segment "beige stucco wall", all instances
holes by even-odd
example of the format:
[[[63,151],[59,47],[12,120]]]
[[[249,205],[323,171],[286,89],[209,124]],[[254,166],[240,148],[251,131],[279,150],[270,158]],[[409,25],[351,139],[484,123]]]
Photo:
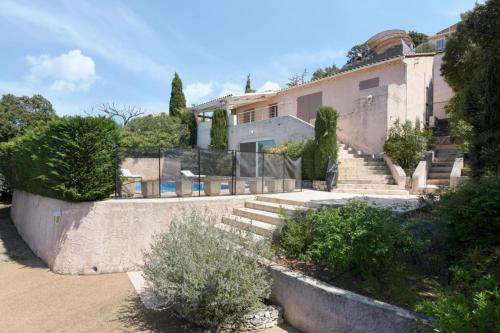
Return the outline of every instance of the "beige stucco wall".
[[[198,122],[197,129],[197,145],[199,148],[206,149],[209,147],[211,139],[210,138],[211,122]]]
[[[445,112],[444,107],[454,94],[452,89],[446,82],[441,74],[440,70],[444,53],[439,53],[434,56],[433,77],[433,115],[440,119],[444,119],[449,117]]]
[[[35,254],[48,264],[53,271],[63,274],[88,274],[120,272],[135,270],[142,263],[143,251],[149,249],[153,236],[168,229],[172,221],[178,218],[184,210],[202,210],[218,219],[236,207],[243,207],[245,201],[254,196],[229,196],[196,198],[108,200],[97,202],[71,203],[15,190],[11,210],[11,217],[19,233]],[[54,215],[61,215],[60,221],[56,225]]]

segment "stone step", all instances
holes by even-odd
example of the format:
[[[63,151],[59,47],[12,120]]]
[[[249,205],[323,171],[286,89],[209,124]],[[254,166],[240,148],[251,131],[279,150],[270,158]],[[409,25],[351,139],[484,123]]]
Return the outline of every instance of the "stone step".
[[[444,162],[434,161],[431,163],[431,167],[448,167],[452,168],[454,163],[454,159],[453,161],[448,161]]]
[[[239,238],[241,244],[248,243],[248,241],[255,241],[253,242],[265,241],[267,238],[261,235],[256,234],[251,232],[245,231],[234,226],[223,223],[216,223],[215,227],[223,231]]]
[[[448,156],[435,156],[433,162],[449,162],[453,163],[455,160],[455,156],[451,156],[452,155]]]
[[[450,173],[452,170],[452,166],[432,166],[431,164],[431,167],[429,171],[430,173],[439,172],[445,172]]]
[[[268,212],[279,214],[282,212],[286,212],[290,215],[300,210],[307,210],[308,208],[303,206],[278,203],[268,202],[256,200],[250,200],[245,202],[245,207]]]
[[[428,178],[429,179],[449,179],[450,175],[450,173],[448,172],[432,172],[432,168],[430,173],[429,171]]]
[[[257,221],[242,217],[234,215],[231,215],[222,217],[222,222],[226,224],[240,229],[244,231],[256,234],[261,236],[268,237],[272,237],[273,234],[277,227],[276,225],[268,223]]]
[[[427,181],[427,185],[436,185],[445,186],[449,186],[450,181],[449,178],[445,179],[438,179],[428,178]]]
[[[341,166],[359,166],[382,167],[386,167],[386,166],[385,162],[375,161],[365,161],[362,159],[356,159],[352,158],[354,159],[339,159],[340,165]]]
[[[399,190],[395,189],[391,190],[392,189],[368,189],[353,188],[349,189],[336,189],[331,192],[344,193],[360,194],[367,195],[409,195],[409,191],[400,189]]]
[[[339,171],[339,178],[343,176],[351,176],[354,178],[362,177],[367,175],[380,176],[392,176],[389,170],[387,169],[372,170],[363,168],[364,169],[356,169],[344,168]]]
[[[233,214],[239,216],[247,218],[258,221],[270,223],[272,224],[279,225],[282,223],[282,219],[279,214],[275,213],[268,212],[244,207],[246,208],[236,208],[233,210]]]
[[[395,184],[393,179],[370,179],[364,178],[366,179],[338,179],[337,184],[343,184],[341,185],[352,184],[374,184],[387,185],[391,185]]]
[[[354,184],[350,183],[352,184],[339,184],[337,185],[337,189],[373,189],[390,190],[394,190],[399,189],[398,185],[386,184]]]
[[[338,181],[339,180],[374,180],[385,181],[389,181],[393,180],[393,179],[392,175],[388,174],[378,174],[370,173],[364,172],[366,173],[339,173]]]
[[[320,206],[310,202],[305,202],[289,199],[279,198],[270,196],[266,196],[258,195],[256,199],[260,202],[265,202],[278,204],[283,205],[291,205],[295,206],[311,208],[314,207],[314,208]]]

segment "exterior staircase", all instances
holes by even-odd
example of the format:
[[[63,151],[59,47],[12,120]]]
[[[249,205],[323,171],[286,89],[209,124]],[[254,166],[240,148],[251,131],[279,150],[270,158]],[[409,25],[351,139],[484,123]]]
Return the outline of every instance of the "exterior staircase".
[[[338,158],[339,164],[339,174],[337,183],[337,187],[333,192],[364,194],[393,195],[409,195],[408,191],[400,188],[395,182],[393,177],[383,158],[370,155],[365,155],[343,144],[339,144],[339,154]]]
[[[431,164],[427,177],[427,189],[431,189],[441,187],[446,187],[450,186],[450,176],[455,159],[458,155],[456,145],[452,143],[448,122],[441,120],[436,127],[433,133],[432,142],[432,147],[434,151],[434,158]]]
[[[249,200],[245,202],[245,206],[241,208],[235,208],[232,214],[223,216],[221,223],[218,223],[216,226],[224,231],[236,234],[244,241],[247,239],[260,240],[271,239],[277,228],[282,225],[282,214],[292,214],[299,210],[306,210],[310,208],[303,206],[303,202],[298,202],[291,200],[262,196],[257,196],[255,200]]]

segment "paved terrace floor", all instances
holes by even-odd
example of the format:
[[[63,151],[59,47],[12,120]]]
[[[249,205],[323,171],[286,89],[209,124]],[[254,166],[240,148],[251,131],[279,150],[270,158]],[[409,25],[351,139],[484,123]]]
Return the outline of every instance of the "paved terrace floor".
[[[126,273],[88,276],[72,276],[55,274],[48,269],[45,264],[34,255],[18,235],[15,228],[9,220],[7,208],[0,204],[0,333],[75,332],[166,332],[171,333],[198,332],[167,313],[146,310],[140,301]],[[264,333],[297,332],[287,325],[262,331]]]
[[[302,191],[298,192],[271,194],[265,196],[273,197],[301,202],[305,204],[320,205],[340,205],[354,199],[361,200],[366,200],[370,203],[388,207],[389,206],[395,207],[396,211],[405,211],[417,208],[419,204],[418,196],[414,195],[368,195],[344,193],[340,193],[303,189]]]

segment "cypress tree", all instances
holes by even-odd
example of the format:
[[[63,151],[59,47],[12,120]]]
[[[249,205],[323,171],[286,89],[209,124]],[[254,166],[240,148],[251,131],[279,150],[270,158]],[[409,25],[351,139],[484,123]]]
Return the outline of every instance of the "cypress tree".
[[[178,74],[176,72],[172,81],[171,90],[170,104],[169,109],[169,116],[180,116],[181,112],[186,108],[186,100],[183,91],[182,82]]]
[[[338,114],[331,106],[322,106],[318,109],[315,124],[315,139],[316,149],[314,153],[314,157],[315,179],[324,179],[329,158],[334,163],[337,159],[337,151],[338,149],[336,131]]]
[[[227,114],[225,110],[219,108],[213,112],[212,121],[212,125],[210,133],[211,138],[211,142],[210,147],[213,149],[223,150],[227,150],[228,146],[228,118]]]
[[[245,89],[245,93],[253,93],[256,91],[252,89],[251,86],[250,74],[248,74],[247,77]]]

